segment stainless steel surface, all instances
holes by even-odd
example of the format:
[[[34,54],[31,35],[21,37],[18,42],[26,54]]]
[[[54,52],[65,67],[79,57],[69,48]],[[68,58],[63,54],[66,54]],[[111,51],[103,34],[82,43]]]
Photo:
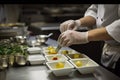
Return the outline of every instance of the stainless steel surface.
[[[96,80],[93,75],[94,74],[90,74],[82,75],[77,71],[75,71],[71,73],[69,74],[71,75],[58,77],[56,76],[52,73],[48,72],[48,68],[44,65],[40,65],[38,66],[32,66],[26,67],[12,68],[8,70],[6,80]]]
[[[0,70],[0,80],[6,80],[6,78],[7,70]]]
[[[49,72],[48,66],[47,68],[45,64],[41,64],[43,65],[30,66],[18,67],[12,67],[7,70],[7,74],[6,77],[3,77],[7,79],[5,80],[120,80],[120,78],[115,75],[104,68],[100,66],[96,68],[96,72],[95,70],[94,74],[81,74],[76,70],[71,73],[67,76],[63,76],[59,77],[55,76],[53,73]],[[57,42],[55,40],[49,39],[48,40],[46,43],[49,45],[57,46]],[[64,49],[70,49],[68,48],[64,47],[66,48]],[[0,79],[3,80],[5,79]]]

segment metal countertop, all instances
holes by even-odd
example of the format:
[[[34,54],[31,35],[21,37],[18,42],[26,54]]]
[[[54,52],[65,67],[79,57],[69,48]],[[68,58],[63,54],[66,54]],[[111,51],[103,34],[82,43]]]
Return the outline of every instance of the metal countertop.
[[[43,64],[39,65],[31,66],[18,67],[14,67],[10,68],[7,70],[6,71],[7,76],[6,74],[6,80],[120,80],[120,78],[115,75],[102,67],[101,66],[97,68],[96,69],[95,75],[91,74],[84,74],[84,75],[79,73],[77,70],[72,72],[72,73],[69,74],[71,75],[58,77],[53,74],[54,73],[49,72],[48,68],[44,65],[46,64],[41,65]],[[57,42],[55,40],[49,39],[47,39],[49,40],[45,43],[49,45],[57,46]],[[68,49],[70,48],[65,48]]]

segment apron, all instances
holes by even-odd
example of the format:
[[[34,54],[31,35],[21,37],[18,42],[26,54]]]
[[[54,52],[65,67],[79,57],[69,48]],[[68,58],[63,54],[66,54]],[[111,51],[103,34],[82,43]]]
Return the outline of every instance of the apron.
[[[116,63],[120,57],[120,45],[116,45],[118,46],[114,45],[114,46],[106,43],[105,44],[103,48],[103,52],[101,57],[101,61],[102,65],[104,65],[106,67],[114,69],[116,65]]]

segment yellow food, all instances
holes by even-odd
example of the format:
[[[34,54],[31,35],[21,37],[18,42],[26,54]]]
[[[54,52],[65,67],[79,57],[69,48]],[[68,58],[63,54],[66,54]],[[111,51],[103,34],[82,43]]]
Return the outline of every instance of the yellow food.
[[[68,54],[70,52],[67,50],[62,50],[61,53],[64,54]]]
[[[76,61],[75,64],[76,66],[81,67],[83,63],[80,61]]]
[[[56,62],[55,68],[64,68],[64,63],[60,62],[58,62],[57,64]]]
[[[73,58],[80,58],[80,55],[79,54],[75,54],[74,53]]]
[[[47,50],[56,49],[52,46],[48,46]]]
[[[51,54],[57,54],[57,53],[55,49],[50,49],[48,53]]]

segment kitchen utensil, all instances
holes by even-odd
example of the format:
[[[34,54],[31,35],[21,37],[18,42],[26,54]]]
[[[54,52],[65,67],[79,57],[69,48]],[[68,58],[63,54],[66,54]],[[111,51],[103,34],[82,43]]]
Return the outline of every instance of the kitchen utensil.
[[[25,65],[27,61],[27,58],[23,55],[17,55],[16,58],[16,63],[19,65]]]
[[[22,44],[26,43],[26,38],[28,37],[24,36],[16,36],[15,38],[18,43]]]
[[[59,51],[62,47],[59,43],[59,37],[57,41],[58,43],[58,45],[56,49],[56,52],[60,52]]]
[[[36,36],[36,38],[37,42],[41,43],[45,43],[48,39],[49,37],[53,35],[53,33],[51,33],[47,35],[40,35]]]
[[[62,46],[58,44],[57,49],[56,47],[56,52],[60,52],[59,51],[62,47]]]

